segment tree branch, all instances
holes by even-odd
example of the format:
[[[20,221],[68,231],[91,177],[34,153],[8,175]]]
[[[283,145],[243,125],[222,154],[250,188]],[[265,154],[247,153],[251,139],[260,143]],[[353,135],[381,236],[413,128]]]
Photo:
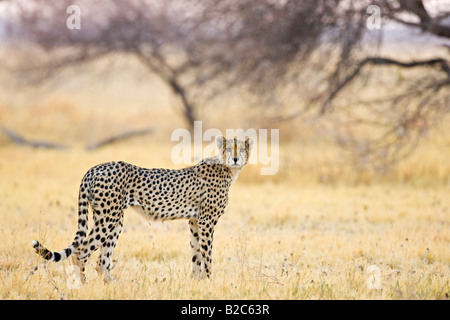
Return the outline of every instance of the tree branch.
[[[186,87],[181,84],[177,70],[171,67],[159,53],[155,51],[151,52],[151,57],[144,53],[139,47],[132,51],[137,57],[141,63],[148,67],[151,71],[156,73],[172,90],[174,94],[180,98],[183,109],[183,115],[190,130],[193,130],[193,124],[196,119],[195,110],[196,112],[196,107],[192,101],[188,97]],[[151,59],[156,59],[156,63]]]
[[[387,16],[397,22],[410,26],[419,28],[423,31],[429,32],[437,36],[446,38],[450,38],[450,26],[440,23],[443,19],[449,15],[449,13],[444,13],[437,16],[433,17],[429,14],[424,5],[422,0],[399,0],[399,7],[395,9],[390,4],[388,0],[385,0],[384,4],[388,9]],[[414,15],[418,18],[420,22],[413,22],[407,21],[397,16],[397,14],[402,12],[406,12],[410,13]]]
[[[344,80],[337,84],[333,91],[329,94],[326,102],[321,109],[320,114],[322,114],[326,112],[330,105],[332,100],[337,96],[339,92],[349,84],[361,71],[366,65],[393,65],[398,66],[404,68],[412,68],[416,67],[429,66],[433,67],[437,66],[448,75],[446,81],[439,83],[438,87],[440,88],[443,86],[450,85],[450,67],[448,63],[445,59],[441,58],[437,58],[419,61],[403,62],[389,58],[379,57],[367,57],[357,64],[355,68]]]

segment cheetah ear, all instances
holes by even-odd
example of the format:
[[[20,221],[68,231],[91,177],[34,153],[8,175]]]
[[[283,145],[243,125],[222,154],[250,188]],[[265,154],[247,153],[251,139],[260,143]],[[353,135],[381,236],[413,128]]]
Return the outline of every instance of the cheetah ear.
[[[216,141],[218,149],[221,150],[226,142],[225,138],[222,136],[220,135],[216,137]]]
[[[251,151],[249,150],[251,150],[254,143],[254,139],[250,137],[247,137],[245,140],[245,144],[249,152]]]

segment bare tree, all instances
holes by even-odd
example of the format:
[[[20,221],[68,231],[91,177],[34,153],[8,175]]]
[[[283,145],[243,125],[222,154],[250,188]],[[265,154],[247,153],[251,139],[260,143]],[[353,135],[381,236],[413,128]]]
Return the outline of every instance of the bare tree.
[[[85,1],[47,0],[49,1],[32,0],[34,1],[11,1],[9,4],[14,15],[8,24],[10,36],[21,39],[14,49],[15,59],[8,59],[8,68],[31,84],[36,84],[45,81],[66,69],[75,67],[113,54],[122,53],[132,56],[140,61],[151,73],[155,74],[168,85],[179,99],[187,126],[191,127],[197,118],[196,112],[197,108],[184,76],[189,73],[190,68],[195,66],[196,62],[189,59],[187,54],[191,49],[193,21],[189,20],[189,12],[196,9],[191,7],[189,2],[173,0],[166,2],[132,0],[128,1],[113,0]],[[80,8],[82,24],[78,30],[66,27],[66,20],[69,16],[67,9],[75,3]]]
[[[359,170],[374,169],[383,173],[412,152],[421,137],[450,111],[450,73],[448,54],[425,59],[418,55],[406,59],[391,53],[387,56],[374,54],[383,43],[382,33],[370,31],[367,26],[369,6],[379,9],[380,23],[396,22],[442,39],[449,39],[450,24],[447,19],[450,15],[450,6],[438,1],[404,0],[349,1],[331,0],[313,1],[305,0],[269,1],[243,0],[238,2],[223,0],[206,0],[205,21],[221,27],[220,43],[216,43],[211,50],[205,52],[211,56],[209,60],[221,64],[223,78],[215,83],[230,86],[242,85],[263,100],[262,106],[275,105],[274,112],[271,118],[274,122],[303,118],[315,121],[321,119],[329,122],[330,135],[338,144],[350,151],[352,160]],[[298,98],[293,107],[283,108],[284,99],[294,96]],[[382,80],[372,76],[381,72],[388,75]],[[399,70],[405,75],[401,81],[396,81]],[[369,92],[380,88],[380,80],[385,90],[381,92]]]
[[[172,0],[168,1],[134,0],[124,1],[118,0],[76,1],[83,13],[81,30],[66,29],[67,8],[73,1],[60,0],[9,1],[15,9],[17,19],[11,26],[11,33],[38,47],[37,53],[27,46],[26,56],[15,55],[17,64],[9,66],[17,74],[23,74],[31,81],[39,82],[62,70],[115,53],[125,53],[136,58],[151,72],[159,76],[172,90],[178,98],[188,127],[199,117],[198,108],[208,104],[212,97],[231,88],[238,88],[254,94],[263,110],[269,110],[267,120],[271,125],[295,119],[324,120],[328,122],[331,137],[340,145],[350,150],[355,165],[362,170],[369,168],[384,171],[411,152],[421,137],[450,111],[449,95],[450,73],[448,53],[424,59],[420,56],[405,58],[393,55],[375,54],[383,43],[382,34],[367,29],[368,7],[378,8],[382,24],[394,22],[446,40],[450,39],[449,8],[444,1],[426,0],[363,0],[357,1],[335,0]],[[381,83],[386,90],[382,92],[373,92]],[[382,79],[376,77],[381,71],[388,76]],[[398,82],[399,69],[404,74]]]

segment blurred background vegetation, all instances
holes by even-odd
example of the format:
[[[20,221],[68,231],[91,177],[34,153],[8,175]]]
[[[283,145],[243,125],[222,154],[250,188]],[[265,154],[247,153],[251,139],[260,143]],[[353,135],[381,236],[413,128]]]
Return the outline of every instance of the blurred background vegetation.
[[[323,0],[319,1],[305,0],[173,0],[165,1],[143,0],[100,0],[96,1],[29,0],[25,1],[1,1],[0,96],[0,152],[9,146],[23,145],[27,148],[77,148],[94,150],[103,146],[102,142],[141,143],[147,153],[154,151],[157,142],[171,146],[170,133],[181,126],[192,130],[193,121],[202,119],[204,128],[280,129],[280,173],[271,180],[309,176],[319,182],[332,182],[344,178],[354,181],[368,181],[375,176],[406,180],[417,176],[447,182],[449,170],[442,156],[448,153],[449,139],[445,125],[450,111],[450,72],[449,61],[450,39],[450,2],[445,0]],[[68,28],[74,17],[69,5],[78,5],[80,29]]]

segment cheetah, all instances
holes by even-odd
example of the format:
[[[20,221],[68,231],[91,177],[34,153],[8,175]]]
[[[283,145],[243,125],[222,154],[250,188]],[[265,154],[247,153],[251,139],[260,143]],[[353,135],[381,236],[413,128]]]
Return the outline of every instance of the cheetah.
[[[187,218],[190,229],[191,275],[200,279],[211,277],[211,255],[214,230],[219,218],[223,215],[229,199],[228,193],[231,185],[236,179],[240,171],[248,162],[254,139],[247,137],[243,140],[235,138],[229,140],[219,135],[216,139],[219,155],[204,159],[194,166],[181,169],[148,169],[120,161],[97,165],[88,170],[81,181],[78,200],[78,229],[72,243],[62,251],[50,251],[36,240],[32,242],[33,248],[44,260],[57,262],[71,257],[81,283],[86,282],[85,273],[85,264],[93,252],[101,248],[100,254],[95,268],[105,281],[114,280],[110,273],[111,265],[111,257],[122,228],[124,210],[130,207],[138,209],[146,218],[162,221]],[[93,224],[88,235],[88,220],[89,204],[92,208]]]

